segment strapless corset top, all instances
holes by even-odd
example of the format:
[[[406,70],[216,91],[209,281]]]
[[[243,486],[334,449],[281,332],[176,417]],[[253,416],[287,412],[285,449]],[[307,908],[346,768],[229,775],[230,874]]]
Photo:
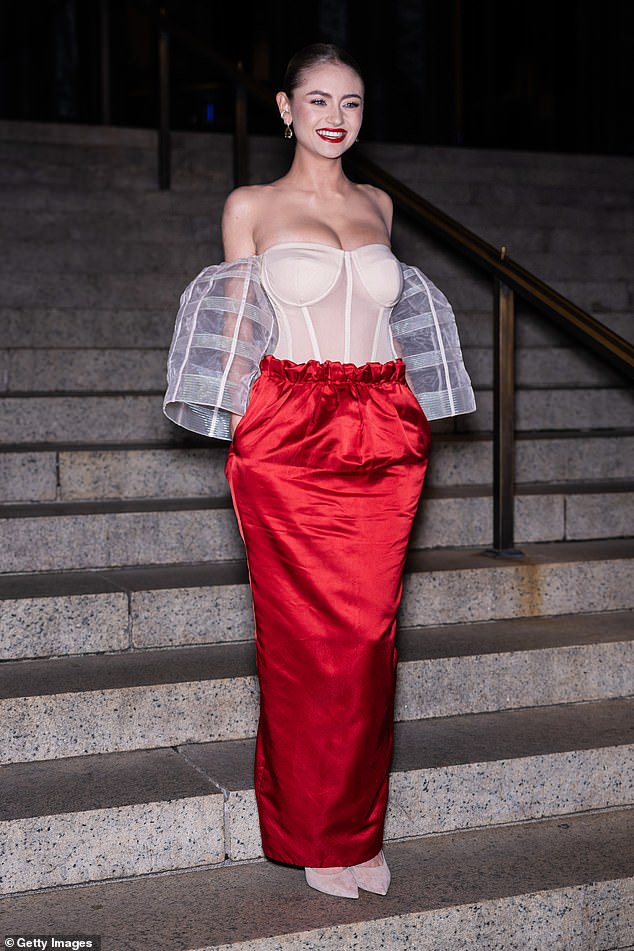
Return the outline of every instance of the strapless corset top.
[[[402,273],[398,261],[387,246],[380,244],[368,244],[352,250],[344,250],[327,244],[296,242],[275,244],[262,253],[263,281],[271,296],[281,303],[301,307],[317,304],[334,291],[339,283],[346,279],[349,293],[379,307],[392,307],[399,298],[402,288]]]
[[[273,245],[261,254],[261,282],[274,307],[278,319],[279,335],[275,356],[300,362],[310,360],[335,360],[360,364],[370,361],[386,361],[395,358],[388,327],[389,314],[402,293],[402,271],[399,263],[387,246],[380,244],[368,244],[353,250],[345,250],[325,244],[302,242],[290,242]]]

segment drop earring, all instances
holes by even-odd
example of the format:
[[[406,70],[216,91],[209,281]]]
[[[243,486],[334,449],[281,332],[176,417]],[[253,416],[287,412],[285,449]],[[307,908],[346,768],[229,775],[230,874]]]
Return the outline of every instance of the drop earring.
[[[281,117],[285,124],[284,139],[289,140],[293,138],[293,131],[291,127],[291,123],[287,123],[284,118],[288,113],[288,109],[286,109],[281,113]]]

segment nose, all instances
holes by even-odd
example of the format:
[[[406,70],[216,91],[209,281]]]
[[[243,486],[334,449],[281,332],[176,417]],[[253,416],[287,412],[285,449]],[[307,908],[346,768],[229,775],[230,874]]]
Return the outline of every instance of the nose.
[[[331,107],[330,114],[328,118],[328,122],[332,122],[333,126],[337,126],[342,124],[343,120],[342,108],[339,103],[333,102]]]

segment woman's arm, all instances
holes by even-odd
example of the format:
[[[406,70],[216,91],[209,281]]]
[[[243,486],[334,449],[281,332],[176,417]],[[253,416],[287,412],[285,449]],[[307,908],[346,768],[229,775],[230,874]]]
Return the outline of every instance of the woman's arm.
[[[254,236],[255,207],[257,203],[257,186],[244,186],[234,190],[228,197],[223,210],[222,221],[222,237],[225,261],[229,262],[240,258],[252,256],[256,253],[256,246]]]
[[[236,189],[228,196],[223,210],[222,221],[222,237],[225,261],[229,262],[255,254],[256,248],[253,233],[253,221],[254,189],[248,185]],[[230,424],[230,431],[232,438],[239,421],[243,418],[239,414],[231,413]]]

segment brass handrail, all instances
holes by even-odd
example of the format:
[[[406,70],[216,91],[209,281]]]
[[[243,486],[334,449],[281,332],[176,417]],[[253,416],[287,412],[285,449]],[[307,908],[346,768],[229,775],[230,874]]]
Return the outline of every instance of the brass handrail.
[[[545,282],[421,196],[361,153],[349,156],[349,163],[370,181],[387,191],[396,203],[444,241],[491,275],[509,286],[525,300],[549,315],[628,378],[634,381],[634,345],[619,335]]]

